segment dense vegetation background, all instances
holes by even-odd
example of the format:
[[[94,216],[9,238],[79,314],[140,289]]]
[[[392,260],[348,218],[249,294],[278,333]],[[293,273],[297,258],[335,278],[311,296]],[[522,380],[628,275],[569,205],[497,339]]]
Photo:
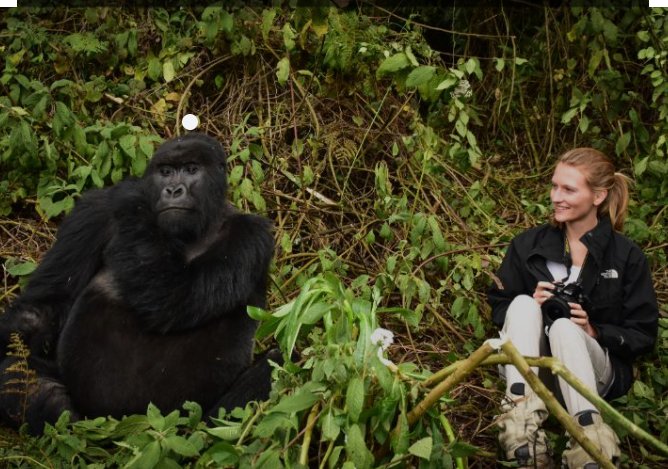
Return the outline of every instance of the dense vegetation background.
[[[662,315],[657,351],[638,366],[638,379],[629,395],[613,403],[627,418],[665,443],[668,438],[668,276],[666,255],[668,183],[668,15],[661,8],[552,8],[507,2],[503,6],[383,8],[364,3],[339,8],[330,3],[302,8],[255,6],[227,1],[222,8],[20,8],[0,11],[0,48],[4,61],[0,82],[0,255],[3,266],[2,305],[13,299],[53,238],[56,224],[85,189],[112,184],[129,175],[141,175],[157,143],[182,132],[180,118],[190,111],[200,116],[201,130],[220,138],[229,150],[230,198],[242,209],[261,213],[274,220],[277,245],[270,297],[270,312],[251,311],[262,320],[258,349],[277,339],[284,352],[299,350],[301,360],[276,373],[276,391],[270,401],[222,416],[211,429],[203,427],[196,404],[164,417],[155,407],[120,422],[103,418],[67,426],[67,415],[40,440],[4,430],[0,434],[0,461],[9,467],[116,466],[151,468],[222,466],[301,467],[496,467],[496,431],[492,423],[502,393],[494,366],[479,366],[416,420],[411,412],[428,394],[425,377],[467,356],[495,333],[484,296],[509,240],[519,231],[549,219],[548,181],[556,156],[573,146],[594,146],[608,154],[635,183],[626,233],[642,246],[651,262]],[[626,465],[660,468],[667,457],[620,429]],[[384,354],[399,367],[387,367],[377,356],[369,336],[378,325],[394,332],[394,342]],[[566,443],[560,424],[551,420],[549,429],[558,453]]]

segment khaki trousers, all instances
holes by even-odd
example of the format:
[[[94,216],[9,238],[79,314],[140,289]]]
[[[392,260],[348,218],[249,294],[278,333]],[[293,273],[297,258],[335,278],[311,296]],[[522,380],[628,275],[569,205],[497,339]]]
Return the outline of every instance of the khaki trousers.
[[[574,374],[591,389],[595,389],[603,397],[612,384],[614,377],[607,351],[593,338],[587,335],[582,328],[566,318],[560,318],[551,325],[547,336],[544,330],[542,315],[538,303],[529,295],[519,295],[511,303],[508,308],[502,332],[513,342],[522,355],[531,357],[544,356],[553,356],[558,359]],[[539,373],[536,368],[532,368],[546,385],[562,400],[571,416],[586,410],[595,410],[595,407],[562,379],[558,378],[558,386],[555,385],[555,380],[549,371]],[[510,365],[500,366],[501,374],[506,378],[506,394],[511,398],[510,386],[515,383],[524,383],[527,390],[529,386],[515,367]]]

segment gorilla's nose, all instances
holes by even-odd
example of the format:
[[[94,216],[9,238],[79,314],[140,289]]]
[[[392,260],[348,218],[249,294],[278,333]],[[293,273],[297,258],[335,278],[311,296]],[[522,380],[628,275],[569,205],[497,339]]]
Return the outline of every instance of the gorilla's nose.
[[[179,185],[165,187],[163,193],[163,197],[170,199],[178,199],[186,194],[186,188],[184,184],[177,184]]]

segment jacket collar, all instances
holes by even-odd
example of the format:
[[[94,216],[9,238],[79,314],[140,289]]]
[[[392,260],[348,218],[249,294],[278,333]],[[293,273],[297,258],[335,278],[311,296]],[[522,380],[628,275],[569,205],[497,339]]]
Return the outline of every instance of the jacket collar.
[[[598,281],[599,273],[603,260],[603,256],[613,235],[612,225],[608,216],[601,217],[595,227],[583,235],[580,239],[589,251],[581,275],[584,294],[589,295]],[[546,231],[545,235],[530,253],[527,260],[528,266],[538,280],[552,281],[552,277],[546,265],[546,260],[563,263],[567,263],[564,251],[564,230],[556,226],[550,226]]]
[[[607,216],[602,217],[594,228],[583,235],[579,240],[587,247],[589,256],[593,258],[599,266],[601,265],[603,256],[613,235],[613,231],[610,218]]]

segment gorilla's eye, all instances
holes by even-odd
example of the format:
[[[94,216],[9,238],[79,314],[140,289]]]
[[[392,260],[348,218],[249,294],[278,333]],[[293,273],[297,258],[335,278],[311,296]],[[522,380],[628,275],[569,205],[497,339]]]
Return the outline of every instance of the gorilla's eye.
[[[195,164],[187,164],[185,167],[187,173],[193,175],[197,173],[199,169],[199,166]]]
[[[162,165],[164,166],[160,166],[159,171],[161,176],[166,177],[168,177],[174,174],[174,168],[170,166]]]

